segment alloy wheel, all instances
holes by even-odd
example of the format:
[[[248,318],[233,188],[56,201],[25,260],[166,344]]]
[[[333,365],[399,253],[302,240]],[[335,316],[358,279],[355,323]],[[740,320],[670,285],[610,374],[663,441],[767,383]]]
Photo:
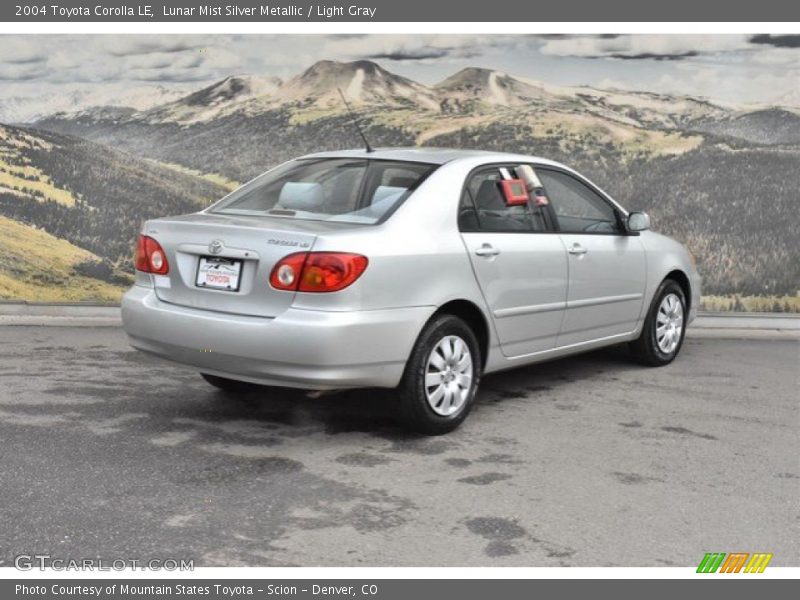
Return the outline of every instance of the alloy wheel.
[[[669,293],[662,300],[659,307],[656,319],[656,330],[655,335],[657,344],[662,353],[669,355],[673,353],[680,342],[683,333],[684,315],[683,305],[677,294]]]
[[[428,404],[435,413],[441,416],[449,416],[458,412],[469,397],[473,379],[473,366],[472,357],[467,344],[463,339],[455,335],[448,335],[440,340],[431,351],[426,367],[424,384]]]

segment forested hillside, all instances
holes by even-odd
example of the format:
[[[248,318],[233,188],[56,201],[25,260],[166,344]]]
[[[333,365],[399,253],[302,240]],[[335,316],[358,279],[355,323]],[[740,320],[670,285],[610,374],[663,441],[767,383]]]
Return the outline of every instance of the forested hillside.
[[[3,228],[0,232],[7,249],[10,236],[34,236],[34,231],[67,241],[72,246],[86,251],[75,265],[74,274],[97,279],[118,287],[129,284],[130,262],[134,238],[143,220],[157,216],[194,211],[227,193],[225,189],[214,183],[84,140],[53,133],[0,125],[0,215],[37,228]],[[3,253],[4,268],[14,270],[6,249]],[[30,271],[20,267],[19,278],[25,278]],[[64,269],[54,263],[53,270],[64,274]]]
[[[27,164],[46,173],[54,190],[30,188],[22,195],[0,188],[0,214],[38,225],[122,267],[138,224],[146,217],[190,211],[227,191],[213,182],[247,180],[283,161],[305,153],[359,146],[360,142],[335,88],[344,89],[373,146],[425,145],[521,152],[559,160],[586,174],[629,208],[650,212],[655,229],[685,242],[696,257],[709,294],[795,295],[800,277],[799,219],[800,159],[800,117],[791,109],[731,109],[696,98],[580,87],[559,88],[484,69],[466,69],[429,88],[393,74],[368,61],[341,63],[323,60],[287,82],[243,77],[228,78],[177,100],[142,111],[103,108],[48,116],[35,123],[36,131],[16,130],[18,135],[40,136],[44,144],[13,147]]]

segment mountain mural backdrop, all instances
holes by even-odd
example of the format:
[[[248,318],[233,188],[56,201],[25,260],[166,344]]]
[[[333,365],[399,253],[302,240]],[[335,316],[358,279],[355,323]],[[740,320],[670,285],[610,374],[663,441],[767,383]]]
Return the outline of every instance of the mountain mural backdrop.
[[[320,61],[290,80],[236,76],[177,97],[161,90],[163,101],[145,109],[115,104],[41,115],[30,123],[0,125],[0,287],[0,299],[114,301],[130,279],[131,244],[143,219],[199,209],[278,162],[309,152],[358,146],[359,142],[337,92],[340,87],[355,110],[373,146],[421,145],[511,151],[557,159],[583,172],[630,209],[649,211],[655,229],[684,241],[697,258],[707,294],[782,297],[765,305],[766,309],[795,310],[800,270],[800,106],[731,107],[718,105],[699,98],[586,87],[564,87],[479,68],[466,68],[430,87],[392,73],[370,61],[342,62]]]

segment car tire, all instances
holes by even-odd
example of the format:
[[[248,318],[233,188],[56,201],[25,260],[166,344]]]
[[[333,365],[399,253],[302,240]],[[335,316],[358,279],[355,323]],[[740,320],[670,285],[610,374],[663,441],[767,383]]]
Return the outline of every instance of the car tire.
[[[665,366],[673,361],[681,349],[685,336],[687,311],[685,295],[680,285],[672,279],[666,279],[661,284],[655,294],[646,318],[639,338],[629,344],[632,355],[637,362],[647,366]]]
[[[473,331],[463,320],[453,315],[436,315],[423,329],[412,351],[399,387],[400,404],[402,419],[408,429],[426,435],[439,435],[453,431],[465,420],[472,406],[480,381],[482,363],[479,344]]]
[[[204,373],[201,373],[201,377],[208,383],[214,387],[225,392],[242,392],[251,391],[257,387],[257,385]]]

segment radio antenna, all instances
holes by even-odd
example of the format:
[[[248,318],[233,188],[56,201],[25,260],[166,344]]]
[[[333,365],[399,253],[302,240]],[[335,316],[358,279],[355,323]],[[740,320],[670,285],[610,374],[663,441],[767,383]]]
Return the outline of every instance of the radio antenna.
[[[351,122],[358,132],[364,143],[366,148],[366,152],[370,153],[374,152],[357,119],[355,114],[352,110],[343,93],[341,89],[337,86],[337,90],[351,118]]]

